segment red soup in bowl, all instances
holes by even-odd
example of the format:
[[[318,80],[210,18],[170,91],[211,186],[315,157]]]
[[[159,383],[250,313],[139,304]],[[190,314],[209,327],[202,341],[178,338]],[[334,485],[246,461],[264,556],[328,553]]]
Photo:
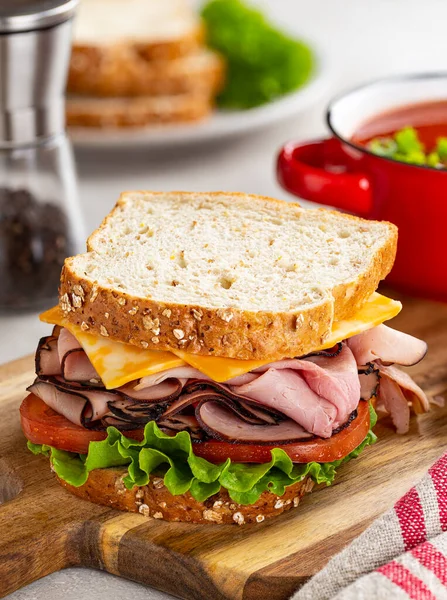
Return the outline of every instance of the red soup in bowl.
[[[447,301],[447,75],[436,74],[389,78],[363,86],[338,97],[330,104],[326,119],[334,137],[305,143],[291,142],[283,147],[279,155],[277,169],[279,181],[287,190],[301,197],[318,203],[335,207],[367,218],[391,221],[399,227],[398,252],[395,265],[389,277],[390,281],[408,291]]]

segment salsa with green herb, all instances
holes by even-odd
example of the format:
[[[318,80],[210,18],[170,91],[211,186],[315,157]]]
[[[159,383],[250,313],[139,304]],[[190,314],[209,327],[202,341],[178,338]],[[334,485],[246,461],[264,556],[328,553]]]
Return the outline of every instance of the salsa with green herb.
[[[443,169],[447,168],[447,137],[439,137],[436,141],[436,146],[427,148],[422,142],[416,129],[408,126],[398,131],[390,136],[374,138],[367,143],[366,147],[375,154],[411,164],[423,165]]]
[[[381,114],[364,124],[352,138],[353,142],[363,146],[375,154],[411,164],[422,165],[440,169],[447,169],[447,101],[439,101],[411,105]]]

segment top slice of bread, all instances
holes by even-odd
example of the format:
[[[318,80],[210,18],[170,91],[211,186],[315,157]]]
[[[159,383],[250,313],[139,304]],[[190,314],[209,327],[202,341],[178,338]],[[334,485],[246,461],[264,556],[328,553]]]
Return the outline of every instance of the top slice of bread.
[[[203,26],[187,0],[81,0],[74,26],[73,42],[75,50],[79,48],[92,51],[91,55],[92,65],[95,58],[100,57],[109,50],[118,46],[129,46],[136,49],[149,60],[169,59],[184,55],[197,48],[203,41],[204,35]]]
[[[119,43],[152,43],[179,40],[190,33],[197,25],[199,18],[187,0],[81,0],[74,26],[74,43],[102,46]]]
[[[176,348],[195,354],[261,360],[304,355],[322,344],[331,330],[333,321],[348,318],[361,306],[391,269],[396,253],[397,228],[390,223],[365,220],[325,209],[303,209],[297,204],[247,194],[176,192],[127,192],[122,194],[116,206],[88,241],[88,253],[66,259],[61,277],[60,305],[69,321],[79,325],[86,331],[123,342],[158,350]]]

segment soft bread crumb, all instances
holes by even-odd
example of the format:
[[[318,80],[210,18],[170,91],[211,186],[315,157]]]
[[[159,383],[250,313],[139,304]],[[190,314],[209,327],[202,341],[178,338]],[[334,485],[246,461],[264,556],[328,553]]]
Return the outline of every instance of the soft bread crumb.
[[[389,240],[389,224],[371,221],[365,226],[363,221],[349,218],[342,214],[329,211],[301,209],[297,204],[252,200],[249,196],[216,198],[206,194],[190,195],[187,202],[181,194],[156,194],[135,192],[126,194],[113,213],[89,240],[91,252],[74,258],[73,268],[80,271],[103,287],[116,287],[133,296],[174,303],[205,306],[219,309],[218,316],[229,323],[232,318],[231,307],[247,310],[293,311],[321,303],[335,286],[355,280],[368,269],[374,254]],[[154,233],[150,236],[140,232],[140,224],[143,219]],[[182,328],[174,328],[176,339],[182,339],[184,335]],[[200,311],[193,309],[194,318],[201,320]],[[296,323],[297,330],[303,323],[299,316]],[[137,311],[134,306],[128,313],[133,316]],[[153,268],[149,271],[145,266],[150,262]]]

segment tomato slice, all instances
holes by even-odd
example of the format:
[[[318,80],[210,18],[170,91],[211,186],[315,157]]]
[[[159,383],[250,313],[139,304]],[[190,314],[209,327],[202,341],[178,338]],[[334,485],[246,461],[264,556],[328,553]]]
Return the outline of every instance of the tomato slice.
[[[233,444],[226,442],[214,441],[198,442],[194,444],[194,454],[215,463],[224,462],[228,457],[234,462],[242,462],[263,463],[271,460],[270,451],[274,448],[281,448],[288,454],[292,461],[297,463],[320,462],[331,462],[343,458],[360,445],[368,433],[370,426],[370,421],[368,403],[360,400],[357,416],[347,427],[340,432],[327,439],[316,438],[310,441],[297,443],[270,445],[242,444]]]
[[[234,462],[264,463],[271,460],[270,449],[281,448],[289,455],[293,462],[302,463],[313,462],[330,462],[343,458],[358,446],[367,435],[370,425],[368,402],[360,401],[358,408],[358,415],[345,429],[328,439],[318,438],[305,442],[272,445],[238,444],[216,441],[198,442],[194,444],[194,454],[215,463],[224,462],[228,457]],[[46,444],[60,449],[83,454],[87,454],[90,441],[102,441],[108,434],[104,431],[92,431],[75,424],[53,410],[37,397],[30,393],[25,399],[20,408],[22,429],[27,439],[36,444]],[[144,431],[141,429],[124,432],[126,436],[140,441],[143,437]]]
[[[20,408],[21,423],[22,429],[27,439],[36,444],[45,444],[59,449],[82,454],[87,454],[90,441],[101,441],[107,437],[107,431],[94,431],[86,429],[73,423],[49,407],[39,398],[30,393],[24,400]],[[139,440],[143,438],[144,431],[140,429],[126,432],[127,436]]]

